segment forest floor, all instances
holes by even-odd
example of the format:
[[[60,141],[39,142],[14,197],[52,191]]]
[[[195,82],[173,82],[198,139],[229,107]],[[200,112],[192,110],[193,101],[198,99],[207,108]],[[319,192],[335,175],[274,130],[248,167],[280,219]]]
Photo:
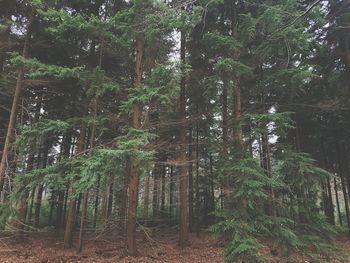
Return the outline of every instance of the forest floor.
[[[125,255],[124,244],[124,238],[109,230],[108,233],[92,234],[85,235],[85,241],[82,253],[77,253],[74,247],[71,249],[63,249],[62,233],[52,232],[42,232],[19,234],[1,234],[0,243],[0,263],[7,263],[28,262],[43,263],[93,262],[100,263],[104,262],[123,263],[146,263],[150,262],[155,263],[219,263],[223,262],[223,243],[203,231],[198,238],[195,233],[190,235],[191,246],[183,249],[179,248],[178,243],[178,236],[176,232],[170,229],[164,230],[159,231],[155,230],[139,231],[137,241],[139,252],[139,257],[129,257]],[[268,262],[281,263],[289,261],[273,255],[273,252],[267,244],[260,253],[269,258]],[[350,251],[350,239],[346,237],[341,237],[338,241],[346,250]],[[300,257],[296,262],[308,262],[308,260]],[[334,263],[341,261],[330,261]]]

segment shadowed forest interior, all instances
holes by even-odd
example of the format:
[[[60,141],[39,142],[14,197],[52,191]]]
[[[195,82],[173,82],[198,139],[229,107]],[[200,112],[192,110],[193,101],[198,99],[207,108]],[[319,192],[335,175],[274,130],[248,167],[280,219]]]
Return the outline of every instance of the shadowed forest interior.
[[[0,0],[0,256],[4,262],[90,262],[347,262],[347,250],[350,246],[350,31],[350,0],[69,0]]]

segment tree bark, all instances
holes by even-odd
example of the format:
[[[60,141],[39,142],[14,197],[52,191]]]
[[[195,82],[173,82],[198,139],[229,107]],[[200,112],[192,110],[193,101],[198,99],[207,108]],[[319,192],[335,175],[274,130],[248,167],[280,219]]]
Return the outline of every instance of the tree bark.
[[[76,202],[76,198],[74,197],[70,199],[68,207],[68,211],[67,220],[65,228],[64,239],[64,248],[69,248],[72,246],[73,234],[74,227],[76,214],[76,206],[77,208]],[[86,132],[86,126],[87,125],[83,124],[80,126],[80,130],[79,139],[77,153],[78,154],[83,152],[85,148]],[[72,188],[72,195],[74,195],[75,194]],[[86,112],[86,110],[85,109],[84,116]]]
[[[198,122],[196,125],[196,177],[195,192],[196,200],[195,205],[196,209],[196,217],[195,226],[196,236],[199,237],[200,235],[200,223],[201,225],[200,218],[200,204],[199,185],[199,164],[200,166],[199,157],[199,131]]]
[[[189,228],[188,195],[188,161],[186,152],[187,148],[187,139],[186,133],[187,129],[186,110],[186,80],[185,76],[182,76],[180,85],[179,118],[180,127],[179,128],[180,154],[179,158],[180,164],[180,184],[179,188],[180,194],[180,223],[179,244],[182,248],[189,245]],[[181,49],[180,53],[181,63],[184,64],[186,63],[186,36],[184,32],[181,32]]]
[[[226,166],[227,165],[228,155],[228,101],[227,103],[228,97],[228,89],[229,81],[227,76],[225,75],[223,78],[223,82],[222,103],[222,155],[224,160],[224,164],[222,165]],[[230,183],[229,176],[228,172],[224,170],[222,186],[221,186],[223,194],[224,205],[228,207],[230,206]]]
[[[3,191],[6,171],[9,153],[10,151],[10,147],[13,141],[14,137],[14,131],[16,123],[18,105],[21,97],[23,86],[24,71],[21,67],[18,71],[14,96],[13,98],[10,116],[5,142],[0,165],[0,192],[3,197],[4,195]],[[23,58],[28,58],[29,49],[33,20],[34,22],[35,12],[33,8],[32,10],[29,19],[27,27],[25,39],[22,54]]]
[[[188,148],[189,162],[188,172],[189,182],[189,188],[188,192],[189,192],[188,198],[189,202],[189,228],[190,232],[193,232],[194,226],[194,189],[193,170],[193,165],[192,161],[194,158],[193,154],[192,139],[192,128],[190,128],[189,131],[189,144]]]
[[[334,177],[334,189],[336,198],[336,202],[338,215],[339,222],[341,226],[343,225],[342,220],[340,209],[340,206],[338,194],[338,189],[337,184],[336,177]]]
[[[150,186],[150,175],[148,171],[146,178],[145,187],[144,204],[144,216],[143,214],[144,220],[148,220],[148,218],[149,210],[148,212],[149,206],[149,198],[150,188],[149,190]]]
[[[155,221],[158,219],[159,211],[159,187],[160,169],[160,165],[159,163],[155,163],[154,165],[153,176],[153,180],[152,205],[152,220]],[[159,157],[156,159],[159,160]]]
[[[88,200],[89,196],[87,191],[83,195],[83,200],[82,213],[81,217],[79,233],[77,251],[79,254],[82,250],[83,244],[83,237],[84,229],[86,221],[88,206]],[[92,124],[90,138],[90,155],[95,145],[96,128],[96,124]],[[93,98],[92,103],[92,108],[93,116],[96,120],[97,112],[97,107],[98,109],[97,100]]]
[[[174,192],[173,194],[174,188],[174,180],[173,171],[173,167],[171,164],[170,168],[169,181],[170,179],[169,186],[169,218],[171,221],[172,217],[173,204],[173,200]]]
[[[96,229],[97,223],[98,211],[100,196],[99,197],[100,193],[100,175],[98,175],[97,184],[95,191],[95,199],[94,208],[93,225],[93,229]]]
[[[138,190],[139,181],[138,172],[139,169],[137,164],[137,160],[130,158],[129,161],[131,162],[130,166],[129,175],[129,190],[128,211],[127,222],[126,243],[127,251],[129,255],[137,255],[136,238],[135,236],[136,232],[136,225]],[[143,40],[139,37],[137,37],[135,43],[135,71],[134,88],[139,90],[142,80],[142,60],[143,54],[144,44]],[[141,110],[139,105],[135,105],[133,109],[132,118],[132,127],[135,129],[139,129],[141,126]]]
[[[106,220],[107,224],[109,220],[112,213],[113,201],[114,191],[112,190],[114,190],[113,186],[114,186],[113,182],[109,185],[108,194],[108,201],[107,205]]]
[[[166,168],[164,164],[163,167],[161,177],[161,202],[160,206],[161,216],[164,217],[165,213],[165,180]]]
[[[44,189],[43,184],[42,184],[38,186],[37,195],[35,202],[34,215],[34,227],[39,227],[40,219],[41,204],[42,200],[43,191]],[[43,152],[43,155],[42,168],[46,168],[48,156],[49,147],[47,141],[44,146],[45,148]]]

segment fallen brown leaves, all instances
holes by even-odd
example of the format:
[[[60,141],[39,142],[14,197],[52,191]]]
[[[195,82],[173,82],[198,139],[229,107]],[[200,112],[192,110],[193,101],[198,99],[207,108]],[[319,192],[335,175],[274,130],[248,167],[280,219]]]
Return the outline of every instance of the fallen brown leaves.
[[[111,230],[108,235],[86,235],[85,245],[82,253],[76,253],[75,248],[64,250],[62,242],[62,233],[53,232],[47,233],[33,233],[18,235],[8,238],[0,243],[0,262],[5,263],[30,262],[41,263],[95,262],[98,263],[104,262],[123,263],[146,263],[150,262],[155,263],[216,263],[223,262],[223,248],[217,245],[217,241],[211,237],[206,233],[202,233],[200,238],[191,234],[191,246],[183,249],[179,249],[177,233],[169,231],[156,231],[151,234],[151,239],[142,232],[138,232],[138,239],[139,257],[130,257],[125,255],[124,244],[123,238]]]

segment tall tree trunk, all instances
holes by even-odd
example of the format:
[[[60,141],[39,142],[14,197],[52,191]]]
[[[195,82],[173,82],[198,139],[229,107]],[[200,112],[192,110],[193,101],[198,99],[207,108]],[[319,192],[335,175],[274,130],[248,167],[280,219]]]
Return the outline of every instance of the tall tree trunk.
[[[113,202],[114,190],[113,186],[114,186],[113,182],[109,185],[108,190],[108,202],[107,207],[106,218],[107,224],[109,220],[112,213]]]
[[[196,200],[195,205],[196,209],[196,217],[195,226],[196,236],[199,237],[200,233],[200,204],[199,185],[199,163],[200,165],[199,158],[199,135],[198,122],[196,125],[196,179],[195,192]]]
[[[155,163],[154,165],[153,176],[153,187],[152,206],[152,220],[155,221],[158,219],[159,211],[159,185],[160,179],[159,181],[160,175],[160,165],[159,163]],[[156,158],[159,162],[159,158],[160,157]]]
[[[222,155],[224,160],[224,164],[222,165],[226,166],[226,163],[228,159],[228,101],[227,103],[228,97],[228,89],[229,81],[227,76],[225,75],[223,79],[222,105]],[[221,188],[222,188],[223,196],[224,203],[225,203],[227,207],[230,207],[230,186],[229,173],[226,171],[224,171],[223,176],[223,180]]]
[[[29,193],[27,190],[23,189],[25,197],[24,198],[20,200],[20,203],[18,211],[18,216],[20,224],[19,227],[22,228],[23,228],[26,222],[26,218],[28,207],[28,201]],[[30,172],[33,169],[34,165],[34,155],[33,151],[34,151],[32,147],[30,147],[30,153],[28,157],[27,162],[26,172]]]
[[[81,217],[79,233],[77,251],[79,254],[82,250],[83,244],[83,235],[86,221],[87,217],[88,204],[88,200],[89,196],[87,191],[83,195],[83,200],[82,213]],[[94,123],[91,128],[90,141],[90,154],[92,154],[93,149],[95,145],[96,128],[96,124]],[[97,107],[98,109],[97,100],[93,98],[92,103],[92,113],[95,120],[97,116]]]
[[[341,181],[342,190],[343,194],[345,210],[346,214],[347,223],[349,230],[350,228],[350,220],[349,207],[349,203],[348,199],[346,186],[345,181],[345,177],[344,179],[343,175],[340,175]]]
[[[188,148],[189,162],[188,174],[189,178],[189,191],[188,189],[189,194],[188,198],[189,202],[189,226],[190,232],[193,232],[194,226],[194,189],[193,170],[193,164],[192,160],[194,159],[193,153],[192,140],[192,128],[190,128],[189,131],[189,144]]]
[[[64,239],[64,248],[69,248],[72,246],[73,234],[74,227],[76,214],[76,206],[77,208],[76,202],[76,198],[74,197],[70,199],[68,207],[68,211],[67,220],[65,228]],[[85,148],[86,132],[86,125],[82,124],[80,127],[79,141],[78,143],[77,154],[79,154],[83,152]],[[72,195],[74,195],[75,194],[72,188]],[[84,115],[86,114],[86,110],[84,110]],[[87,108],[86,105],[85,108]]]
[[[23,84],[22,82],[24,77],[24,71],[21,67],[18,71],[14,96],[13,98],[10,116],[5,142],[0,165],[0,192],[3,197],[4,195],[3,190],[4,186],[6,169],[7,169],[7,163],[10,150],[10,145],[12,144],[14,137],[14,131],[16,123],[17,114],[18,106],[21,96],[22,92]],[[28,57],[30,40],[32,31],[32,25],[34,20],[35,14],[34,8],[33,8],[30,15],[28,22],[25,39],[22,54],[23,57],[26,58]]]
[[[336,202],[338,215],[339,222],[341,226],[343,225],[342,220],[340,208],[340,204],[338,194],[338,190],[336,177],[334,177],[334,189],[336,198]]]
[[[347,223],[349,231],[350,231],[350,220],[349,201],[346,186],[346,173],[347,167],[346,169],[346,164],[344,161],[344,156],[342,156],[342,153],[340,147],[340,143],[338,139],[339,138],[337,138],[335,142],[336,148],[336,152],[339,170],[339,174],[341,179],[341,183],[344,201],[344,203],[346,214]],[[335,136],[338,137],[337,135]]]
[[[97,223],[98,211],[100,196],[99,197],[100,193],[100,175],[98,175],[97,184],[95,191],[95,199],[94,208],[93,225],[93,229],[96,229]]]
[[[171,164],[170,168],[169,181],[170,179],[169,186],[169,218],[171,221],[172,217],[173,204],[174,188],[174,180],[173,171],[173,167]]]
[[[64,206],[65,200],[65,194],[66,190],[60,189],[57,194],[58,198],[57,202],[56,215],[56,228],[60,229],[63,225]],[[63,139],[61,147],[62,147],[61,153],[61,157],[64,158],[69,158],[70,156],[70,152],[72,145],[72,130],[69,130]],[[72,111],[75,110],[73,106]]]
[[[42,197],[44,188],[43,184],[42,184],[38,186],[37,194],[35,202],[34,214],[34,227],[39,227],[40,220],[40,216]],[[46,168],[48,156],[49,146],[47,142],[46,142],[44,147],[43,155],[42,168]]]
[[[6,53],[8,49],[8,43],[10,32],[11,27],[11,23],[7,23],[9,24],[2,29],[0,29],[0,80],[2,79],[2,75],[5,61],[6,61]],[[0,130],[4,129],[5,132],[7,123],[5,123],[6,119],[4,111],[6,111],[5,106],[2,109],[1,104],[0,109],[0,121],[1,125],[0,126]],[[1,131],[0,136],[0,161],[2,157],[2,150],[5,143],[5,138],[6,140],[5,134],[3,135]],[[10,21],[11,21],[11,14],[7,13],[4,17],[5,22],[4,24]]]
[[[146,221],[148,218],[149,210],[148,212],[149,206],[149,198],[150,188],[149,190],[150,186],[150,175],[148,171],[146,178],[145,187],[144,204],[144,214],[143,216]]]
[[[327,187],[329,199],[327,200],[329,201],[330,217],[331,224],[335,225],[334,208],[332,193],[331,187],[330,180],[331,179],[327,178]]]
[[[180,127],[179,128],[180,154],[179,158],[180,164],[180,184],[179,188],[180,194],[180,222],[179,245],[182,247],[189,245],[189,228],[188,195],[188,161],[186,152],[187,148],[187,139],[186,133],[187,129],[186,110],[186,80],[185,76],[182,76],[180,85],[179,118]],[[180,56],[183,67],[186,62],[186,35],[182,30],[181,35],[181,47]]]
[[[161,177],[161,203],[160,207],[161,215],[163,218],[165,214],[165,179],[166,171],[166,167],[164,164],[163,167]]]
[[[262,161],[263,167],[267,176],[271,181],[272,179],[272,168],[271,161],[270,144],[269,146],[267,127],[268,126],[264,125],[264,132],[262,136],[262,147],[261,145],[262,153]],[[268,201],[268,214],[271,216],[276,216],[275,204],[274,203],[275,197],[272,185],[270,185],[268,189],[268,191],[270,198]]]
[[[128,190],[129,180],[130,168],[130,164],[131,162],[127,160],[125,163],[124,175],[123,186],[121,190],[120,189],[119,202],[119,216],[120,220],[119,223],[119,227],[124,230],[126,227],[127,203],[128,205]]]
[[[49,207],[48,223],[49,225],[53,225],[53,220],[52,222],[53,217],[54,205],[55,207],[56,199],[56,194],[52,189],[51,192],[52,190],[49,201],[50,209]]]
[[[126,244],[127,250],[129,255],[137,255],[136,238],[135,236],[136,232],[136,225],[138,190],[139,179],[138,174],[138,169],[137,161],[132,158],[129,161],[131,162],[130,166],[129,181],[129,189],[128,212],[127,221]],[[137,37],[135,43],[135,70],[134,89],[140,89],[141,84],[142,80],[142,60],[144,48],[143,40],[139,37]],[[141,126],[141,110],[139,105],[135,105],[133,109],[132,118],[132,127],[135,129],[139,129]]]
[[[238,159],[242,159],[244,152],[243,133],[241,123],[241,114],[242,110],[241,99],[241,83],[240,76],[235,73],[232,78],[233,84],[233,101],[234,105],[233,109],[234,115],[234,127],[233,134],[234,144],[236,148],[236,152],[238,153]],[[238,16],[236,8],[236,3],[234,3],[232,7],[231,16],[232,37],[236,39],[238,38]],[[245,197],[241,197],[239,201],[239,207],[245,214],[247,206],[247,201]],[[234,60],[239,60],[240,56],[240,52],[236,51],[234,55]]]

